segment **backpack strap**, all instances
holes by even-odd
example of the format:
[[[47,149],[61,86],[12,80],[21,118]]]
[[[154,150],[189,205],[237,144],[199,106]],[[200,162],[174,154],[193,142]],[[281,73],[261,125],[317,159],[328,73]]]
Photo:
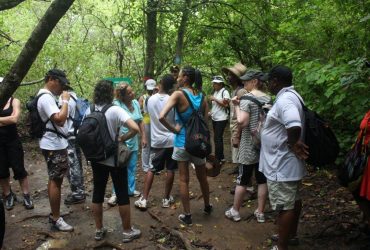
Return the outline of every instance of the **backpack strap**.
[[[301,98],[298,97],[300,96],[296,95],[298,94],[293,91],[287,90],[287,92],[293,93],[298,99],[301,104],[302,107],[304,111],[307,111],[307,107],[305,105],[302,101]]]
[[[248,96],[244,96],[240,97],[240,100],[249,100],[253,102],[258,106],[261,108],[262,108],[262,106],[266,103],[262,103],[255,98],[256,97]]]
[[[108,104],[106,105],[105,105],[101,111],[104,115],[108,109],[113,106],[115,105],[111,104]]]
[[[193,104],[191,100],[190,99],[190,98],[185,90],[182,89],[181,91],[182,91],[188,102],[190,107],[191,107],[193,111],[199,111],[201,108],[203,103],[204,97],[203,93],[202,96],[199,107],[197,110],[195,109]]]

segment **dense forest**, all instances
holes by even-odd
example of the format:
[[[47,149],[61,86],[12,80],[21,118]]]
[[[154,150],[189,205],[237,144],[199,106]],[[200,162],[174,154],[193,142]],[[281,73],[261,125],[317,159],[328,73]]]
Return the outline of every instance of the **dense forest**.
[[[155,79],[168,72],[171,65],[191,65],[200,69],[203,75],[204,89],[209,94],[211,90],[210,76],[221,73],[221,68],[240,61],[249,68],[258,68],[265,71],[277,64],[283,64],[292,68],[294,73],[294,84],[308,105],[330,121],[337,134],[343,150],[348,148],[352,141],[362,116],[370,108],[370,65],[365,64],[369,60],[370,38],[370,1],[362,0],[283,0],[125,0],[68,0],[71,5],[65,8],[66,13],[57,24],[40,48],[40,53],[36,53],[34,61],[30,61],[30,68],[23,69],[25,77],[20,77],[22,82],[14,94],[24,102],[42,86],[42,82],[28,85],[27,83],[42,79],[48,69],[58,67],[66,71],[77,93],[90,99],[93,86],[97,80],[106,77],[130,77],[138,94],[143,90],[143,77],[148,76]],[[34,43],[26,43],[40,23],[49,8],[51,17],[55,14],[62,15],[64,11],[50,6],[59,1],[39,0],[0,0],[0,76],[6,76],[13,67],[23,68],[15,63],[20,58],[22,49],[31,49]]]

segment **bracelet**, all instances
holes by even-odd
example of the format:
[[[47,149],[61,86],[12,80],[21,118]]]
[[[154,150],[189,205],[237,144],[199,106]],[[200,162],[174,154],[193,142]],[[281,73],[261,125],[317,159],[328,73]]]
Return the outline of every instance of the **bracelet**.
[[[68,101],[66,100],[62,100],[62,103],[64,103],[68,104]]]

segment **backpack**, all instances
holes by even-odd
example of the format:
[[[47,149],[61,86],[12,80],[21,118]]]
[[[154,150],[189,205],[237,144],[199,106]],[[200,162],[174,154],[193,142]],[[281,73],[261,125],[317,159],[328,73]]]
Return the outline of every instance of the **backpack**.
[[[296,93],[289,91],[297,96],[302,106],[305,118],[305,136],[305,143],[309,148],[308,150],[309,154],[308,159],[305,161],[310,164],[317,167],[326,165],[334,163],[338,155],[339,151],[339,144],[336,137],[334,133],[327,122],[319,116],[316,112],[311,110],[306,107]]]
[[[185,149],[188,153],[192,155],[200,158],[204,158],[211,153],[210,134],[207,123],[205,121],[203,115],[201,111],[201,107],[204,99],[204,94],[201,99],[200,106],[198,110],[195,109],[187,93],[183,89],[182,91],[188,102],[192,110],[192,114],[186,124],[183,122],[186,128],[185,143]],[[180,119],[182,119],[180,113],[179,115]]]
[[[91,113],[84,118],[76,136],[76,142],[81,148],[87,160],[94,162],[105,160],[111,156],[116,154],[118,142],[112,139],[109,132],[106,118],[104,113],[114,104],[106,104],[101,111],[95,110],[95,105],[91,105]]]
[[[253,128],[250,126],[252,141],[254,147],[258,150],[260,150],[261,146],[261,135],[264,124],[266,120],[268,109],[263,108],[263,106],[267,103],[262,103],[255,98],[256,97],[248,96],[241,96],[239,101],[244,100],[249,100],[255,103],[258,107],[258,119],[256,127]]]
[[[74,117],[69,117],[71,118],[73,122],[74,133],[76,136],[78,129],[79,129],[81,125],[86,112],[90,105],[89,101],[87,99],[77,98],[76,98],[72,95],[69,96],[76,102],[75,112]]]
[[[46,131],[56,133],[59,137],[68,138],[63,134],[58,131],[54,123],[49,119],[45,122],[43,122],[39,114],[37,106],[39,98],[43,95],[46,94],[50,94],[48,93],[42,93],[38,95],[30,97],[30,100],[26,103],[26,107],[28,111],[27,124],[29,133],[32,138],[42,138]],[[46,129],[46,124],[50,121],[54,128],[54,130],[47,128]]]

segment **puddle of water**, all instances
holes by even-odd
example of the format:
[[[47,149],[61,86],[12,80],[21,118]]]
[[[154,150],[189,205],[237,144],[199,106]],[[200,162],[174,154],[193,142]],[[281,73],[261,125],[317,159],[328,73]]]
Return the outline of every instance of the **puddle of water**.
[[[43,250],[54,249],[63,248],[67,245],[68,241],[67,240],[59,239],[52,239],[45,242],[36,249],[37,250]]]

